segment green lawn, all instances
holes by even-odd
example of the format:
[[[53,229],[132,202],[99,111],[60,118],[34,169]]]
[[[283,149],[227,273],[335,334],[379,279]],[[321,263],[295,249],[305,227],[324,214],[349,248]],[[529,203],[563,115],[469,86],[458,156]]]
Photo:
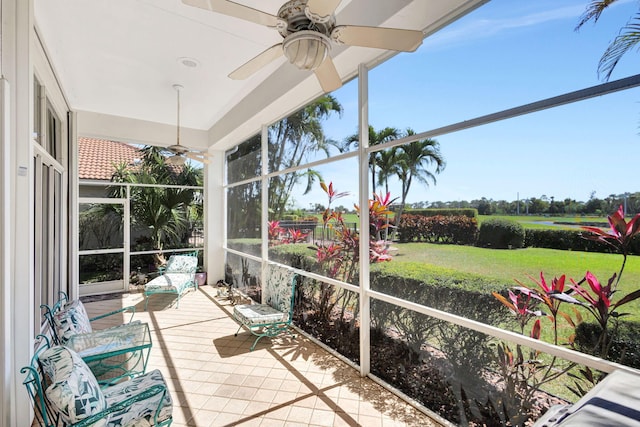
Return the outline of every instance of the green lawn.
[[[549,281],[555,276],[565,275],[578,281],[583,277],[587,270],[596,275],[600,281],[605,283],[612,274],[618,272],[622,261],[622,256],[615,254],[594,253],[532,248],[513,250],[504,250],[488,249],[469,246],[444,245],[421,243],[405,243],[392,245],[398,249],[392,262],[420,262],[446,268],[495,278],[501,281],[516,284],[514,278],[534,286],[527,275],[539,278],[540,272],[544,272],[545,278]],[[640,287],[640,256],[629,256],[619,288],[620,295],[625,295]],[[640,321],[640,299],[635,302],[627,305],[622,311],[630,311],[638,314],[633,317]],[[614,301],[620,298],[614,296]]]

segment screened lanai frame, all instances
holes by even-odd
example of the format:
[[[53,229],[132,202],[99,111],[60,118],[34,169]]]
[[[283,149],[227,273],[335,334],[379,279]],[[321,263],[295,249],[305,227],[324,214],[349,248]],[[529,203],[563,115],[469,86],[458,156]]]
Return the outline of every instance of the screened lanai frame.
[[[640,86],[640,74],[601,84],[460,122],[422,132],[372,147],[368,146],[368,69],[361,64],[358,76],[359,133],[360,137],[358,150],[329,158],[315,161],[293,168],[272,172],[267,171],[267,161],[262,161],[262,176],[231,183],[225,182],[225,193],[230,188],[249,183],[262,182],[261,206],[268,206],[268,178],[346,159],[357,158],[359,166],[359,204],[361,208],[359,228],[361,242],[369,242],[368,209],[369,181],[368,156],[372,153],[429,138],[435,137],[561,106]],[[361,325],[370,324],[370,305],[372,300],[380,301],[487,335],[532,349],[608,374],[617,369],[634,370],[626,366],[615,363],[483,323],[376,291],[370,288],[368,246],[360,244],[360,282],[358,286],[309,272],[300,272],[304,276],[354,292],[359,296]],[[368,328],[360,328],[360,364],[356,365],[330,348],[319,343],[337,356],[357,367],[362,375],[370,377],[399,394],[404,394],[371,373],[371,339]],[[267,226],[261,226],[261,256],[253,255],[228,247],[226,234],[223,239],[225,252],[263,264],[261,282],[265,283],[265,266],[269,263]],[[261,153],[263,159],[268,159],[268,126],[263,126],[261,133],[262,144]],[[267,224],[269,218],[267,209],[261,209],[261,224]],[[225,216],[228,208],[225,195]]]
[[[83,285],[79,279],[80,295],[89,295],[113,292],[119,292],[129,289],[131,273],[135,272],[131,266],[132,257],[163,253],[167,254],[192,252],[196,250],[200,252],[206,269],[206,257],[204,253],[205,249],[206,223],[204,219],[206,214],[204,196],[201,201],[203,209],[202,234],[201,244],[183,248],[163,248],[163,250],[132,250],[131,233],[131,189],[135,187],[144,188],[154,188],[165,189],[170,188],[186,190],[190,189],[204,195],[204,186],[197,186],[162,184],[136,184],[111,182],[107,183],[87,180],[79,180],[78,184],[80,188],[84,186],[105,189],[116,186],[125,188],[127,197],[121,198],[95,197],[79,195],[77,200],[78,206],[87,203],[93,203],[102,204],[106,203],[119,204],[123,205],[123,243],[122,248],[107,248],[83,250],[79,247],[75,248],[78,259],[76,277],[80,278],[80,257],[88,255],[97,255],[122,254],[123,258],[123,264],[122,285],[119,280],[112,282],[100,282],[92,285],[93,291],[83,292]],[[81,242],[77,238],[78,246]],[[76,232],[80,232],[79,228]]]

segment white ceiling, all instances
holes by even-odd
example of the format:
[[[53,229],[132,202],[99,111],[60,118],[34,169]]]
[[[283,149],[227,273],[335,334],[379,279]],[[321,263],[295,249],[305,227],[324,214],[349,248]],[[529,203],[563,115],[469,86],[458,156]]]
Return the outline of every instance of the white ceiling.
[[[117,131],[106,126],[100,127],[101,118],[114,116],[147,123],[157,123],[176,126],[176,92],[171,85],[178,83],[184,86],[181,95],[181,127],[203,131],[205,144],[222,148],[256,132],[262,124],[271,122],[321,94],[321,89],[313,73],[298,70],[282,57],[245,81],[235,81],[226,77],[229,73],[265,49],[283,40],[276,30],[186,5],[178,0],[34,0],[36,26],[72,110],[89,113],[92,125],[79,126],[92,136],[113,137]],[[368,25],[424,30],[430,34],[487,0],[343,0],[336,13],[337,24]],[[334,46],[331,55],[341,76],[347,80],[356,74],[358,63],[373,64],[390,57],[393,53],[376,49],[340,46]],[[275,15],[284,0],[238,0],[237,2]],[[193,59],[199,64],[194,69],[183,65],[181,58]]]

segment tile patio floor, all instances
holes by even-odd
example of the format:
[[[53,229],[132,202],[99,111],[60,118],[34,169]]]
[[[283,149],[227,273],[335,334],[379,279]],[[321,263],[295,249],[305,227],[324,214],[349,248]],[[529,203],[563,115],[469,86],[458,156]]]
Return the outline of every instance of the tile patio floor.
[[[182,295],[179,310],[170,305],[175,302],[175,295],[153,295],[149,301],[149,311],[144,311],[144,298],[142,293],[124,294],[115,298],[85,303],[89,314],[93,316],[127,305],[136,305],[135,319],[149,323],[153,342],[147,370],[159,369],[163,372],[174,402],[172,426],[222,427],[227,426],[351,426],[378,427],[403,426],[441,426],[439,424],[368,378],[361,378],[356,370],[300,335],[295,339],[287,337],[273,339],[263,338],[253,352],[248,351],[254,339],[245,329],[234,338],[238,326],[230,316],[231,304],[215,297],[216,287],[204,286],[197,291]]]

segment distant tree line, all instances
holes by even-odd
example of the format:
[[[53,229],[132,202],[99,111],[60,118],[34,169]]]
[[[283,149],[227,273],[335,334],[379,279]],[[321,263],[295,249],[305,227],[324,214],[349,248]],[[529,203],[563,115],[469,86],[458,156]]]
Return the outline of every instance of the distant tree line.
[[[626,215],[631,215],[640,212],[640,192],[612,194],[604,198],[597,198],[594,191],[586,202],[568,198],[557,200],[553,196],[549,197],[545,195],[512,201],[489,199],[485,197],[469,201],[436,201],[432,202],[424,201],[407,204],[407,207],[415,209],[434,208],[476,208],[480,215],[587,215],[605,216],[617,210],[621,204],[625,209]]]

